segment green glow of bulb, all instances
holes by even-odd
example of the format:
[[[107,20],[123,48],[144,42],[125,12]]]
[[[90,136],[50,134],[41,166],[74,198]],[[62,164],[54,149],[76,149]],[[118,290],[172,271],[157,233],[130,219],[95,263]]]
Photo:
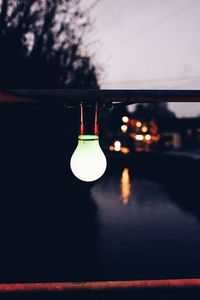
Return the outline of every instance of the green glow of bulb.
[[[98,135],[79,135],[78,142],[78,144],[71,158],[70,164],[73,174],[79,179],[83,181],[90,182],[99,179],[104,173],[106,169],[107,163],[106,158],[101,148],[100,148]]]

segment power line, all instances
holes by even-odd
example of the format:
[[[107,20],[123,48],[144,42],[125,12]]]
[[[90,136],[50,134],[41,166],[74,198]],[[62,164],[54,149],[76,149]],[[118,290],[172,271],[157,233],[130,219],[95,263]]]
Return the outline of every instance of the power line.
[[[102,0],[95,0],[87,9],[87,11],[90,11],[96,7]]]
[[[188,84],[190,86],[194,84],[194,83],[198,83],[198,80],[200,84],[200,76],[198,79],[198,77],[194,79],[186,82],[184,83],[180,83],[174,86],[173,88],[180,88],[185,87],[185,85],[186,83],[188,87]]]
[[[173,82],[180,81],[192,81],[200,79],[200,75],[192,75],[194,76],[180,77],[175,77],[161,78],[143,79],[131,80],[127,80],[108,82],[108,84],[130,84],[145,83],[162,82]]]
[[[143,28],[135,33],[131,34],[125,38],[110,45],[111,46],[118,46],[116,45],[122,46],[124,42],[130,39],[131,37],[131,40],[149,30],[161,24],[166,22],[170,19],[173,18],[179,14],[191,8],[196,5],[200,1],[196,0],[194,1],[193,1],[188,5],[176,10],[171,14]]]

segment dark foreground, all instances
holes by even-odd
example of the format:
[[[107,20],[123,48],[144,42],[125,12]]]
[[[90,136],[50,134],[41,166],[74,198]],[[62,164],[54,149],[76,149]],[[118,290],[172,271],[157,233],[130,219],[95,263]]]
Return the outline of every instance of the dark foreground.
[[[199,159],[155,153],[135,154],[131,157],[108,157],[108,168],[106,174],[99,182],[92,184],[81,183],[73,177],[69,168],[69,160],[76,144],[75,132],[71,132],[70,122],[75,123],[73,119],[69,120],[63,116],[52,114],[44,109],[44,114],[31,110],[22,115],[15,107],[13,113],[1,110],[0,126],[1,136],[0,161],[0,198],[1,202],[0,217],[1,242],[0,253],[0,283],[92,281],[185,278],[200,278],[199,265],[199,224],[200,220],[199,187]],[[0,294],[0,299],[191,299],[200,299],[200,292],[198,287],[180,287],[182,288],[128,290],[77,292],[37,292],[12,294]],[[133,188],[132,197],[126,207],[118,200],[120,177],[124,167],[129,167]],[[157,211],[161,206],[166,209],[177,207],[170,215],[164,210],[162,215]],[[160,222],[153,222],[154,227],[145,221],[150,220],[153,212],[153,217],[161,218]],[[155,242],[160,232],[160,243],[152,243],[152,236]],[[178,223],[182,234],[175,235]],[[172,243],[166,248],[166,239],[177,242]],[[127,227],[130,225],[137,225],[143,216],[144,221],[138,226]],[[111,211],[116,213],[112,220],[109,215]],[[147,251],[148,243],[139,246],[150,239],[148,254]],[[167,234],[169,226],[176,229]],[[112,199],[106,196],[111,189]],[[158,226],[160,231],[150,230]],[[122,238],[120,246],[118,242],[120,234]],[[123,243],[133,233],[132,238]],[[119,227],[124,230],[113,231]],[[142,199],[138,192],[142,190]],[[173,223],[171,217],[178,222]],[[143,189],[142,181],[146,182]],[[152,192],[151,186],[156,188]],[[191,228],[195,229],[191,235]],[[158,193],[164,197],[158,197]]]

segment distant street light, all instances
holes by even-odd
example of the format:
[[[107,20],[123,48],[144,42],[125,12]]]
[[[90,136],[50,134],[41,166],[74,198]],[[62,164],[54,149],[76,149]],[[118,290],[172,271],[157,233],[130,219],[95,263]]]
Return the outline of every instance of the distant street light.
[[[115,141],[114,144],[114,150],[116,151],[120,151],[121,149],[121,142],[119,141]]]
[[[145,140],[150,141],[151,139],[151,135],[147,134],[146,136],[145,134]]]
[[[127,116],[123,116],[122,119],[123,122],[126,123],[130,120],[129,119]]]
[[[145,126],[143,126],[141,130],[143,131],[141,132],[145,132],[144,133],[148,131],[148,128]]]
[[[140,134],[137,134],[135,137],[136,140],[141,141],[144,139],[144,136]]]
[[[125,133],[126,133],[128,128],[127,125],[122,125],[121,128],[122,132]]]
[[[136,122],[136,127],[141,127],[142,125],[143,124],[139,121]]]

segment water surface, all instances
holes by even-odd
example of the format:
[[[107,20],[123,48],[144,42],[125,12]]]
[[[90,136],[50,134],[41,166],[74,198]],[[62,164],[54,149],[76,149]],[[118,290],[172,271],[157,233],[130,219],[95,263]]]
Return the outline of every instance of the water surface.
[[[98,234],[96,245],[99,258],[99,272],[101,278],[106,279],[120,279],[171,278],[195,277],[200,276],[200,222],[197,216],[181,207],[181,203],[173,200],[168,194],[165,186],[151,180],[135,177],[128,168],[123,168],[121,174],[109,174],[103,178],[93,186],[91,193],[94,200],[97,206]]]

